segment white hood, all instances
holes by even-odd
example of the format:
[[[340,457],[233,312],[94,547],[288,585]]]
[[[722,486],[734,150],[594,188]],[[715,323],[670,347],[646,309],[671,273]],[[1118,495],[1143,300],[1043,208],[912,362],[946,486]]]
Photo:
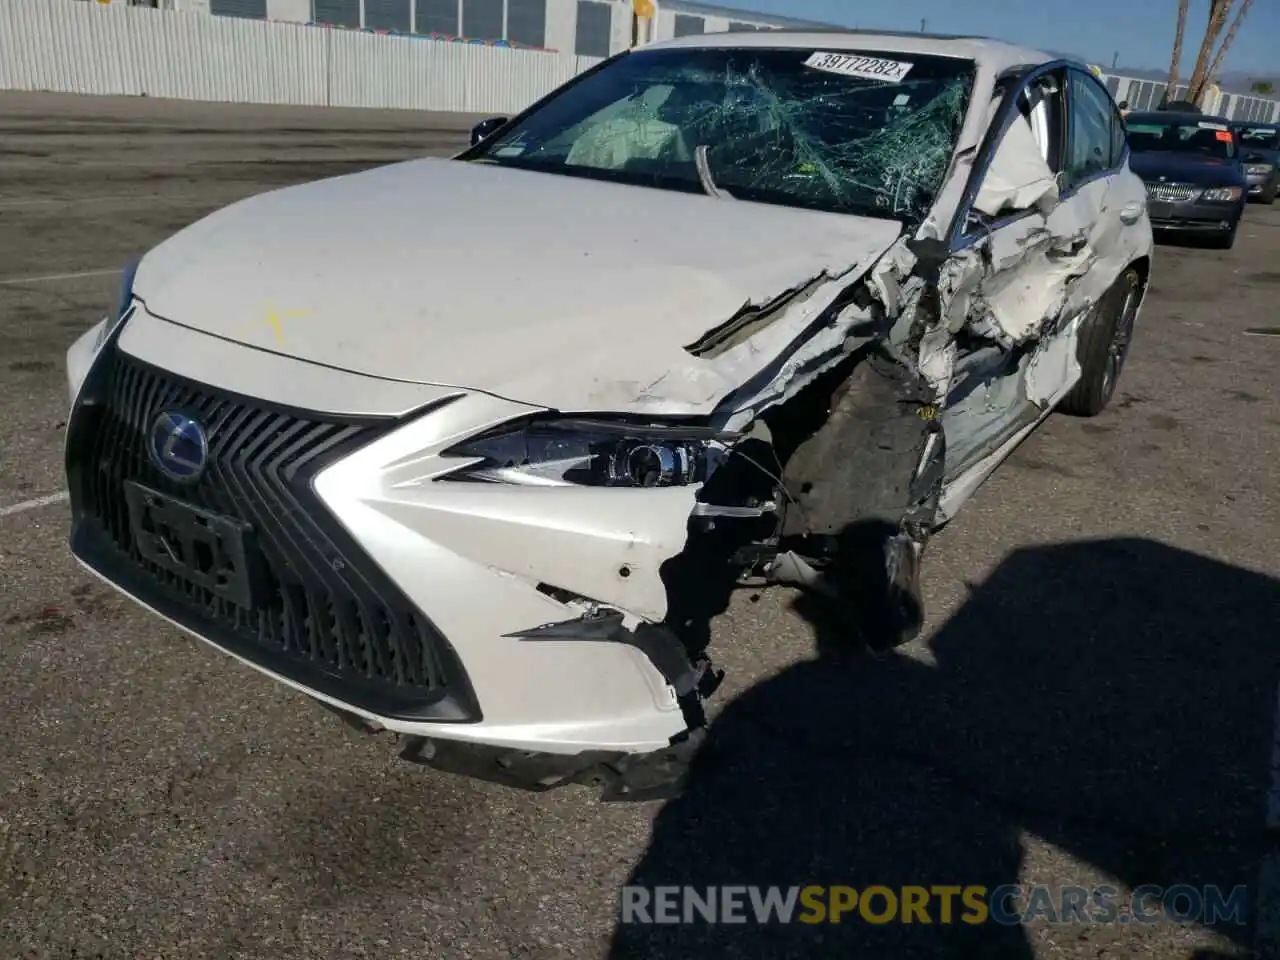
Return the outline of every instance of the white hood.
[[[704,413],[751,375],[767,367],[814,318],[803,311],[786,316],[714,361],[698,359],[683,349],[750,303],[764,303],[823,274],[863,273],[891,246],[902,228],[898,222],[828,214],[439,159],[424,159],[276,191],[233,204],[176,234],[142,259],[134,290],[155,316],[248,345],[366,375],[480,390],[509,399],[568,411],[645,409]]]

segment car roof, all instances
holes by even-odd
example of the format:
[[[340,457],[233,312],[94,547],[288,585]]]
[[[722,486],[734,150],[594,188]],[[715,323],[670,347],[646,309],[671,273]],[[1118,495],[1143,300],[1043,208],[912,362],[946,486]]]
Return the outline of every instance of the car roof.
[[[874,51],[897,54],[948,57],[975,61],[997,73],[1013,68],[1057,61],[1063,59],[1043,51],[981,37],[883,31],[784,29],[744,33],[719,33],[688,36],[646,45],[639,51],[680,48],[773,48],[848,51]]]
[[[1256,122],[1237,120],[1231,121],[1232,127],[1240,128],[1259,129],[1280,130],[1280,124],[1269,122]]]

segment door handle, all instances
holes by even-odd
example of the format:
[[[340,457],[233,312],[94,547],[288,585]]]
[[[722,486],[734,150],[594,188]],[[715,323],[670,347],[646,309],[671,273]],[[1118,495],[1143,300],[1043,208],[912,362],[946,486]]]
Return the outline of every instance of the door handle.
[[[1119,215],[1122,222],[1127,225],[1131,225],[1137,222],[1143,212],[1144,203],[1134,201],[1124,206],[1121,210]]]

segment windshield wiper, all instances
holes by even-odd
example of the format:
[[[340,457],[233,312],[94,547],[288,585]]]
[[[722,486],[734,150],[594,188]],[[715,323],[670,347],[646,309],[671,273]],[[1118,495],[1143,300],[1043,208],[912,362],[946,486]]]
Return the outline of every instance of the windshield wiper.
[[[708,148],[704,144],[695,148],[695,165],[701,186],[707,195],[717,199],[736,199],[718,188],[711,174],[707,157]]]

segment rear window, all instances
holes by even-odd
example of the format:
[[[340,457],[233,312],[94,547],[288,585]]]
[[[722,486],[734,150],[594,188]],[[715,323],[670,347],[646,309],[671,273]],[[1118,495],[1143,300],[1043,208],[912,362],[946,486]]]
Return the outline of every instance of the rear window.
[[[1203,155],[1223,159],[1230,159],[1235,157],[1234,137],[1229,127],[1225,124],[1212,121],[1180,122],[1164,122],[1143,117],[1130,121],[1127,125],[1128,141],[1132,152],[1171,152]]]

